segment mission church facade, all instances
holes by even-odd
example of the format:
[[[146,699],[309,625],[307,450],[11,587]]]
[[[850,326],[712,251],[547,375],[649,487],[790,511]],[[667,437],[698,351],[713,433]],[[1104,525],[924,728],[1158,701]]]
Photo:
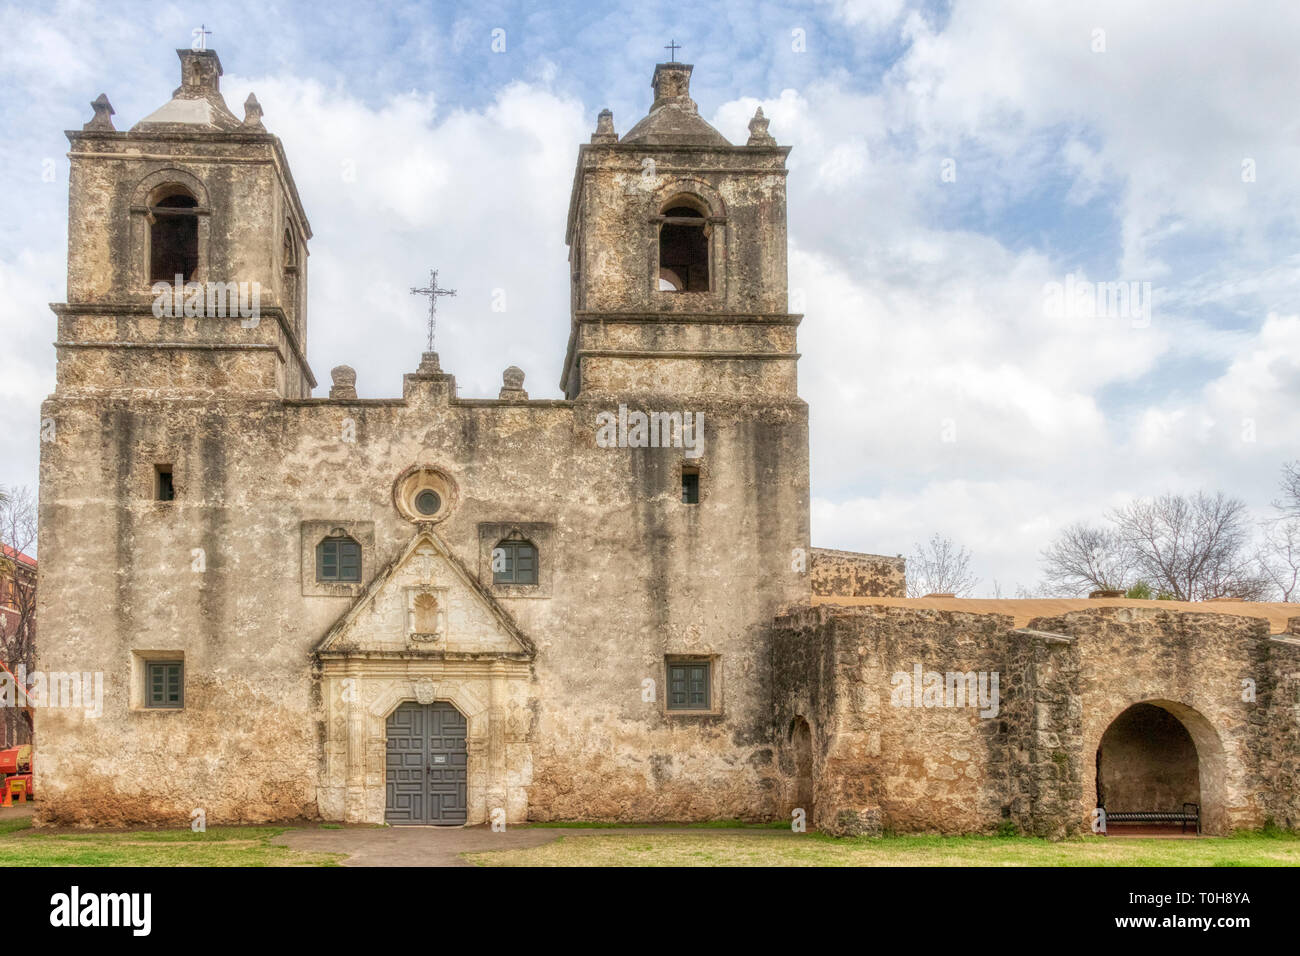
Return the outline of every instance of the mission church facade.
[[[497,399],[464,398],[431,350],[391,399],[358,399],[351,369],[340,365],[324,398],[306,359],[309,224],[285,155],[250,94],[241,120],[224,103],[216,52],[181,50],[182,82],[169,102],[125,132],[115,129],[106,97],[71,140],[67,303],[57,304],[57,388],[42,408],[38,667],[47,672],[103,672],[103,714],[47,707],[37,715],[39,822],[106,825],[285,820],[450,824],[566,819],[628,820],[773,819],[800,809],[832,832],[990,828],[1007,819],[1035,833],[1077,832],[1100,797],[1102,735],[1133,706],[1147,701],[1180,726],[1144,713],[1130,737],[1197,742],[1180,776],[1130,799],[1172,803],[1193,792],[1213,829],[1296,817],[1294,790],[1254,786],[1274,772],[1295,778],[1297,742],[1286,696],[1300,641],[1248,618],[1096,606],[1026,629],[1010,616],[901,604],[902,561],[810,548],[808,409],[797,393],[797,316],[787,310],[786,155],[758,111],[745,144],[733,145],[699,116],[684,63],[657,65],[650,112],[620,137],[607,110],[578,154],[567,225],[573,311],[558,400],[529,399],[520,370],[508,367]],[[891,675],[916,662],[946,670],[1003,673],[1001,711],[890,709]],[[257,284],[259,312],[211,315],[210,283]],[[1225,689],[1245,669],[1260,680],[1263,717],[1251,720]],[[1147,635],[1137,662],[1103,649],[1137,632]],[[1141,775],[1121,746],[1111,792]],[[1173,647],[1193,665],[1165,668]]]

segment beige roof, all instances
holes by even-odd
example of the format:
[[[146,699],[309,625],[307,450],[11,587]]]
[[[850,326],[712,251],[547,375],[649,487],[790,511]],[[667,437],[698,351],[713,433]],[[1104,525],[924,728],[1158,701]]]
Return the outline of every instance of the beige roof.
[[[668,104],[653,110],[633,126],[619,141],[624,144],[667,145],[700,145],[726,147],[732,145],[721,134],[693,110],[676,104]]]
[[[1232,601],[1189,602],[1116,598],[1034,599],[846,597],[814,595],[811,602],[816,605],[867,606],[888,606],[922,608],[983,614],[1002,614],[1012,616],[1016,627],[1026,626],[1033,618],[1058,616],[1068,612],[1103,607],[1130,607],[1187,612],[1227,614],[1268,619],[1271,634],[1287,632],[1287,619],[1300,616],[1300,603],[1275,603]]]

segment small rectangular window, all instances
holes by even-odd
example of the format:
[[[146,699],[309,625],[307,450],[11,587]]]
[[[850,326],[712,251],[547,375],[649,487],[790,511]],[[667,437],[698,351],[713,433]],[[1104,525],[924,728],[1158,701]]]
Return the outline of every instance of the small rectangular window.
[[[522,585],[534,585],[538,583],[538,557],[536,547],[526,540],[506,539],[498,543],[492,552],[493,581],[495,585],[509,584]]]
[[[148,661],[146,676],[146,706],[150,708],[183,708],[183,661]]]
[[[172,465],[168,464],[159,464],[155,466],[156,480],[156,501],[171,501],[175,499]]]
[[[687,466],[683,466],[681,474],[681,502],[687,504],[699,504],[699,481],[700,477],[698,468]]]
[[[317,547],[317,581],[359,582],[361,577],[361,549],[359,543],[349,537],[333,537],[323,540]]]
[[[711,663],[707,661],[685,661],[668,663],[668,710],[709,710],[711,706]]]

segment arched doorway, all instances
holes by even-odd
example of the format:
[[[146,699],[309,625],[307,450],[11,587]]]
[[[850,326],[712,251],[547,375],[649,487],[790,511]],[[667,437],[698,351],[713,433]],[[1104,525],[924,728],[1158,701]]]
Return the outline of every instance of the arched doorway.
[[[386,795],[385,822],[394,825],[461,825],[466,823],[468,806],[467,793],[468,759],[466,718],[450,703],[440,700],[428,705],[406,700],[386,718]]]
[[[1139,813],[1179,813],[1193,803],[1199,810],[1202,831],[1219,832],[1224,825],[1223,794],[1224,761],[1221,741],[1204,716],[1190,707],[1166,700],[1150,700],[1131,705],[1118,714],[1105,729],[1096,753],[1096,801],[1106,811],[1109,830],[1116,827],[1115,815]],[[1179,823],[1142,821],[1142,826],[1183,828]]]
[[[811,826],[814,819],[814,785],[812,739],[810,727],[806,719],[797,715],[792,721],[789,732],[791,751],[794,759],[795,769],[794,807],[804,809],[806,822]]]

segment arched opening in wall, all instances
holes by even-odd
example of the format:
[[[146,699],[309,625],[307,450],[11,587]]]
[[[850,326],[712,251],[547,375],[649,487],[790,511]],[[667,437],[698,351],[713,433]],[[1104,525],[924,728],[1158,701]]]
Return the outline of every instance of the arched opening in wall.
[[[691,197],[681,197],[671,201],[662,213],[659,236],[659,289],[663,291],[688,292],[707,292],[710,288],[709,263],[709,227],[706,208]]]
[[[797,716],[792,720],[789,731],[790,744],[795,766],[795,786],[794,791],[795,809],[804,809],[806,823],[811,827],[814,819],[814,785],[812,739],[810,725],[804,717]]]
[[[300,332],[297,326],[297,294],[298,284],[297,280],[298,268],[296,246],[290,229],[286,228],[283,235],[282,250],[282,284],[285,309],[295,323],[296,330]]]
[[[1207,720],[1195,710],[1172,701],[1154,700],[1132,705],[1119,714],[1104,731],[1096,756],[1096,804],[1105,810],[1107,830],[1111,834],[1143,832],[1160,833],[1197,832],[1198,825],[1207,832],[1221,832],[1226,825],[1224,817],[1224,764],[1222,744]]]
[[[167,184],[155,190],[148,206],[149,232],[150,281],[174,282],[179,274],[183,283],[195,277],[198,267],[198,201],[186,188],[177,184]]]

